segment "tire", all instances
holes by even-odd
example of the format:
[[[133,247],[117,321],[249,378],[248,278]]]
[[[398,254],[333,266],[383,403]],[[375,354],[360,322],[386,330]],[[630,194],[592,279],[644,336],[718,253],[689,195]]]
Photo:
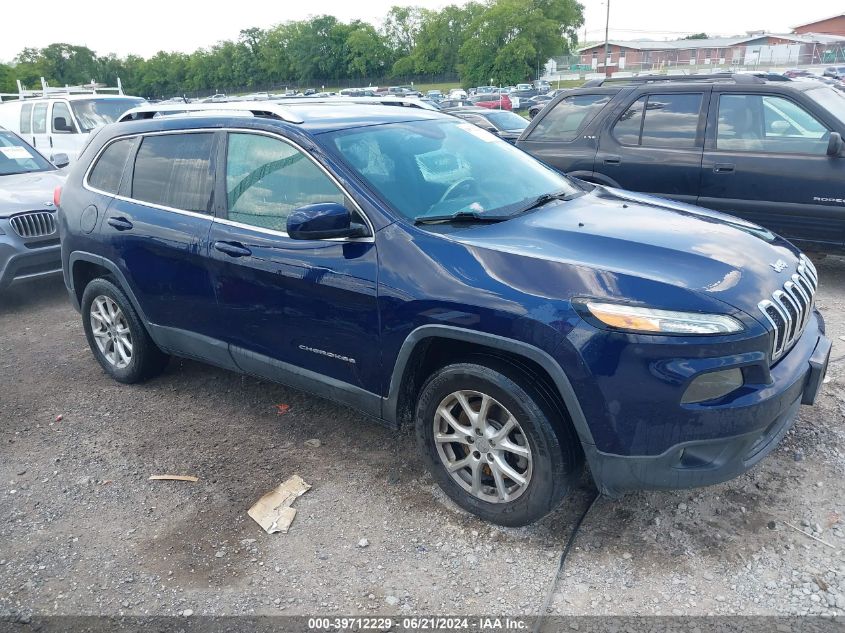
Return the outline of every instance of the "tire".
[[[129,384],[143,382],[161,373],[166,366],[169,359],[153,342],[125,293],[109,279],[96,278],[85,287],[81,303],[84,330],[89,345],[95,357],[106,373],[118,382]]]
[[[561,414],[547,396],[519,369],[493,357],[482,357],[479,364],[472,362],[449,365],[435,372],[422,387],[416,410],[416,432],[418,447],[431,474],[442,489],[458,505],[483,519],[504,526],[519,527],[536,521],[556,508],[576,483],[583,469],[583,454],[579,440],[570,421]],[[480,435],[477,428],[486,395],[488,415]],[[518,425],[505,436],[500,436],[510,413]],[[466,463],[453,474],[447,469],[447,462],[454,467]],[[460,432],[443,413],[444,409],[460,427]],[[467,405],[475,417],[471,419],[467,412]]]

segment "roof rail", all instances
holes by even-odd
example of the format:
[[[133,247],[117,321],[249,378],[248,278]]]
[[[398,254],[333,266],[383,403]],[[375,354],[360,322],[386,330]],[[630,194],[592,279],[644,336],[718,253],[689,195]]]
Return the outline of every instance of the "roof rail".
[[[370,97],[355,97],[341,96],[319,97],[304,97],[286,96],[272,99],[271,101],[286,102],[293,104],[349,104],[382,105],[402,106],[423,109],[437,109],[430,106],[418,98],[408,97],[394,97],[390,96],[380,97],[376,96]]]
[[[41,98],[47,98],[60,97],[74,94],[95,94],[109,92],[113,92],[117,95],[121,96],[125,95],[120,78],[117,78],[117,86],[113,87],[97,83],[92,79],[89,84],[73,86],[55,87],[49,87],[47,82],[44,77],[40,77],[41,90],[33,90],[25,89],[20,80],[16,80],[18,91],[17,93],[0,93],[0,103],[4,98],[14,98],[18,100]]]
[[[593,79],[584,83],[582,87],[599,87],[609,83],[627,83],[632,84],[666,82],[701,82],[733,81],[738,84],[760,84],[765,83],[765,78],[752,73],[715,73],[711,74],[687,75],[644,75],[621,78],[613,78]]]
[[[303,123],[302,119],[293,113],[287,108],[271,101],[257,101],[251,102],[242,101],[238,102],[146,104],[129,110],[119,118],[118,122],[149,119],[167,116],[198,116],[194,113],[204,112],[210,116],[219,115],[230,112],[234,114],[249,115],[256,117],[262,117],[277,118],[290,123]]]

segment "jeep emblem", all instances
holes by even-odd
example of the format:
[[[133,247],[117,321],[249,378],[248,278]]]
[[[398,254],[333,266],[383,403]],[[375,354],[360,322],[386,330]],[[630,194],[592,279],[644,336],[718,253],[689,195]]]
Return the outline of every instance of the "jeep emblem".
[[[770,264],[770,265],[775,271],[779,273],[788,267],[787,263],[781,259],[779,259],[775,262]]]

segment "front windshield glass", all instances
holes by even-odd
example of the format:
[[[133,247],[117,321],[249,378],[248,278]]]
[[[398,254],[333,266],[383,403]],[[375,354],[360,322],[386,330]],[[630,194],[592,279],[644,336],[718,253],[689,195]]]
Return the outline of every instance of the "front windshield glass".
[[[580,191],[564,177],[498,137],[470,123],[447,119],[438,119],[379,125],[327,133],[330,142],[349,166],[356,172],[398,212],[408,219],[417,220],[433,216],[451,215],[463,212],[494,216],[515,213],[526,204],[544,194],[571,194]]]
[[[521,131],[527,127],[528,121],[523,117],[510,111],[502,110],[504,111],[492,111],[484,115],[494,126],[500,130],[515,131]]]
[[[53,166],[34,149],[12,133],[5,131],[0,131],[0,176],[42,171],[53,169]]]
[[[70,101],[72,110],[83,132],[89,132],[98,127],[115,121],[128,110],[144,103],[144,99],[101,99],[93,98],[89,99]]]
[[[845,93],[826,86],[823,86],[806,91],[806,94],[841,121],[845,123]]]

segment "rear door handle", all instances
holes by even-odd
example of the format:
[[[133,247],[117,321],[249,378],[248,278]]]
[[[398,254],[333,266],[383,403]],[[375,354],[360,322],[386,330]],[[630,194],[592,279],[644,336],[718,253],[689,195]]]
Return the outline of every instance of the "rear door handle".
[[[604,158],[603,162],[606,164],[616,165],[621,163],[621,158],[622,157],[613,155],[614,156],[608,156]]]
[[[124,217],[112,217],[107,220],[108,224],[117,230],[122,231],[129,230],[133,228],[133,223]]]
[[[232,257],[242,257],[252,255],[251,250],[247,248],[238,242],[215,241],[213,245],[215,249]]]
[[[734,172],[735,168],[735,164],[725,163],[716,163],[713,169],[714,173],[730,173]]]

